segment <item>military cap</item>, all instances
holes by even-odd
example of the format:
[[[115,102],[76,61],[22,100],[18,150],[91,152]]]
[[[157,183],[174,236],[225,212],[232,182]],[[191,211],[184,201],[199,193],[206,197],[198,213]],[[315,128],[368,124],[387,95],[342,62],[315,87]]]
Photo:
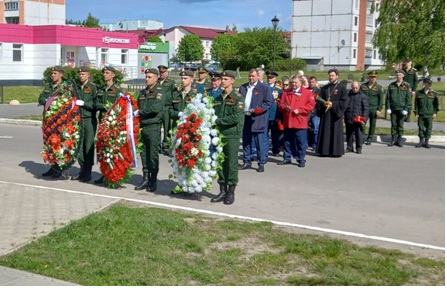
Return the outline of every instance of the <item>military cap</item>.
[[[277,72],[273,71],[266,71],[266,73],[267,77],[271,76],[273,77],[271,78],[276,77],[278,76]]]
[[[145,74],[147,73],[151,73],[157,75],[159,75],[159,71],[157,69],[153,68],[149,68],[145,70]]]
[[[188,76],[193,77],[194,75],[194,73],[190,70],[186,70],[179,73],[180,76]]]
[[[203,67],[200,67],[198,70],[199,73],[208,73],[208,70]]]
[[[405,74],[404,70],[400,69],[396,71],[396,73],[400,73]]]
[[[226,70],[221,73],[221,77],[225,76],[228,77],[236,78],[236,73],[234,71],[230,70]]]
[[[110,72],[116,73],[116,69],[112,66],[105,66],[102,70],[102,72],[105,72],[106,70],[108,71],[112,71]]]
[[[160,65],[156,68],[158,68],[159,72],[164,72],[168,70],[168,68],[167,67],[163,65]]]
[[[373,77],[377,77],[378,75],[378,73],[374,70],[370,71],[368,74],[368,76]]]
[[[61,66],[55,66],[51,68],[51,71],[55,71],[63,73],[65,72],[63,67]]]
[[[219,78],[221,77],[220,73],[219,73],[216,71],[212,71],[207,74],[213,79],[215,78]]]
[[[78,70],[78,72],[90,72],[90,68],[87,66],[81,66]]]
[[[405,64],[412,61],[412,59],[408,58],[404,60],[403,63]]]
[[[425,82],[428,83],[433,83],[433,81],[431,77],[425,77],[423,80],[424,84]]]

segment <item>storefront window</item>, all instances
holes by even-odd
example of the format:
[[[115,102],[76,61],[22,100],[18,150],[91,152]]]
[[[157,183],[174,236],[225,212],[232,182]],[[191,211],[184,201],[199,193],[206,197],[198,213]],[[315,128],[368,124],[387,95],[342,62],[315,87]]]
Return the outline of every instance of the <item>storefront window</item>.
[[[108,63],[108,49],[106,48],[102,48],[101,51],[101,63],[104,64]]]
[[[22,56],[23,48],[23,44],[13,44],[13,62],[22,62]]]
[[[121,49],[121,64],[128,64],[128,49]]]

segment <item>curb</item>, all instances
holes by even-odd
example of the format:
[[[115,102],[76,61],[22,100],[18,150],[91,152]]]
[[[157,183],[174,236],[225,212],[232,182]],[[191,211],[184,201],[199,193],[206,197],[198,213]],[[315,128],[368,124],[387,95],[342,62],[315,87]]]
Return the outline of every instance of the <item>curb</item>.
[[[14,119],[0,118],[0,124],[21,125],[40,126],[42,122],[41,121],[33,120]],[[402,138],[405,144],[406,143],[419,143],[419,137],[414,135],[403,135]],[[441,144],[445,144],[445,135],[435,135],[430,138],[430,142],[433,143]],[[376,142],[390,142],[392,136],[388,135],[380,135],[378,136],[373,136],[373,141]]]

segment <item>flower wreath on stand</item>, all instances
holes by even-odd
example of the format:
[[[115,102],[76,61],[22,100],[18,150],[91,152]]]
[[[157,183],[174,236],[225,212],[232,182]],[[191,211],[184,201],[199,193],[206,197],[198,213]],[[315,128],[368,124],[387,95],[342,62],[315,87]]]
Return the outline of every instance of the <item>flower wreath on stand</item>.
[[[138,103],[128,91],[124,95],[122,94],[106,113],[104,117],[101,121],[98,126],[96,145],[97,159],[99,163],[101,173],[104,177],[104,181],[109,188],[116,188],[131,178],[137,165],[137,156],[139,141],[138,141],[140,132],[139,119],[133,116],[133,111],[138,109]]]
[[[80,150],[83,132],[79,106],[76,103],[76,85],[73,83],[62,82],[54,93],[47,101],[44,108],[43,115],[42,126],[41,126],[44,144],[43,151],[41,152],[44,162],[50,163],[55,170],[62,171],[68,170],[76,160]]]
[[[179,115],[179,120],[176,127],[172,130],[171,145],[173,157],[170,161],[174,171],[174,175],[170,174],[169,178],[177,178],[178,184],[173,191],[175,193],[199,193],[203,191],[210,191],[213,180],[217,178],[217,172],[221,167],[224,157],[222,150],[223,145],[218,130],[213,127],[217,118],[212,107],[212,97],[204,97],[198,93]]]

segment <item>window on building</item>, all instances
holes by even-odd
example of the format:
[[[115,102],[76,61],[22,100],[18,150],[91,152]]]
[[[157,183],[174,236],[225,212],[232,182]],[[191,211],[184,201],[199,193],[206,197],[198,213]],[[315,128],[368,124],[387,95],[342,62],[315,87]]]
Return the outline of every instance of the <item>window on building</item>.
[[[357,33],[354,33],[353,38],[353,42],[356,43],[357,41]]]
[[[371,32],[367,32],[366,35],[366,42],[372,42],[373,34]]]
[[[19,17],[5,17],[6,23],[9,24],[19,24]]]
[[[121,64],[128,64],[128,49],[121,49]]]
[[[379,3],[376,3],[376,6],[375,11],[378,12],[379,12],[379,7],[380,9]]]
[[[372,49],[366,49],[365,58],[372,58]]]
[[[375,23],[374,27],[377,28],[379,26],[379,22],[378,19],[375,19]]]
[[[355,0],[355,9],[359,9],[359,0]]]
[[[17,11],[19,8],[19,1],[13,1],[9,2],[5,2],[5,11]]]
[[[103,64],[108,63],[108,50],[110,49],[105,48],[101,48],[101,63]]]
[[[377,51],[375,48],[373,51],[373,59],[377,59]]]
[[[13,62],[22,62],[23,50],[23,44],[13,44]]]
[[[356,15],[354,18],[354,26],[358,26],[358,18]]]
[[[356,49],[353,49],[353,59],[357,58],[356,57]]]

